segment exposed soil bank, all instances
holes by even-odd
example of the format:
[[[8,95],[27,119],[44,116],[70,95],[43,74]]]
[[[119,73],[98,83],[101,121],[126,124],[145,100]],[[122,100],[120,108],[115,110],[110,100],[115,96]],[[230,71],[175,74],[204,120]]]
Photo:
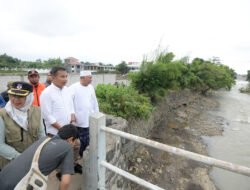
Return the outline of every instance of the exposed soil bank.
[[[223,130],[223,118],[219,117],[215,118],[209,115],[208,111],[219,106],[216,101],[209,97],[196,96],[188,105],[185,104],[171,111],[165,111],[168,115],[155,127],[151,133],[151,139],[162,143],[204,155],[207,155],[207,149],[205,144],[203,143],[202,136],[210,136],[221,135]],[[172,190],[215,190],[217,189],[208,175],[210,167],[204,164],[157,150],[155,149],[144,146],[139,146],[136,150],[134,156],[130,158],[129,171],[142,178],[165,189]],[[132,189],[140,190],[145,188],[132,184]]]

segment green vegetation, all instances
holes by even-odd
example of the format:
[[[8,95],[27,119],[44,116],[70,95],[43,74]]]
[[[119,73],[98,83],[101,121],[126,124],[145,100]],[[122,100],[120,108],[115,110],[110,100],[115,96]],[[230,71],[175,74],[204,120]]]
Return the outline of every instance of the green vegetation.
[[[62,61],[60,58],[50,59],[42,61],[39,59],[34,62],[28,61],[22,61],[16,58],[11,57],[6,54],[2,54],[4,55],[0,55],[0,68],[2,71],[0,72],[4,72],[4,70],[7,70],[9,72],[15,72],[19,71],[19,72],[24,68],[30,68],[43,69],[50,68],[57,65],[62,65]]]
[[[5,54],[1,55],[0,56],[0,68],[8,68],[6,69],[10,70],[14,68],[18,68],[21,66],[19,66],[21,63],[21,61],[16,58],[14,58]]]
[[[241,93],[248,93],[249,95],[250,91],[250,83],[249,85],[250,79],[250,70],[248,70],[247,73],[246,81],[248,81],[248,85],[245,87],[243,87],[239,89]]]
[[[205,60],[199,58],[195,58],[192,62],[190,68],[193,73],[197,76],[200,83],[195,86],[196,90],[197,90],[201,91],[204,95],[207,91],[212,90],[217,90],[223,88],[230,90],[233,84],[235,84],[234,75],[234,71],[227,66],[220,64],[213,63],[209,61],[203,61]]]
[[[139,94],[138,93],[135,89],[130,86],[119,85],[113,86],[115,85],[101,85],[99,84],[96,89],[96,93],[101,111],[108,114],[114,115],[115,116],[119,116],[128,119],[128,120],[140,118],[144,119],[148,118],[153,109],[153,107],[150,102],[149,98]]]
[[[121,63],[116,66],[116,70],[121,74],[127,74],[129,72],[129,68],[126,63],[127,62],[123,61]]]
[[[187,56],[179,60],[174,60],[174,55],[171,51],[170,53],[162,53],[157,57],[155,61],[143,61],[140,71],[136,73],[129,73],[129,78],[131,81],[131,86],[98,85],[96,91],[100,106],[100,110],[106,113],[125,118],[129,120],[136,118],[147,118],[153,109],[153,105],[159,102],[169,91],[186,89],[187,88],[202,94],[206,94],[209,90],[217,90],[223,88],[230,90],[235,83],[234,78],[235,72],[227,66],[221,64],[196,58],[189,64]],[[125,68],[123,62],[116,68]]]
[[[159,102],[169,91],[186,89],[187,88],[202,94],[206,94],[209,90],[217,90],[223,88],[230,90],[235,81],[234,80],[235,72],[227,66],[223,65],[219,62],[208,60],[204,60],[200,58],[196,58],[189,63],[188,56],[178,60],[174,60],[175,55],[171,52],[163,52],[158,55],[154,61],[150,61],[144,60],[139,72],[129,73],[128,77],[131,81],[130,86],[118,85],[97,85],[96,92],[100,107],[100,110],[105,113],[125,118],[128,120],[140,118],[145,119],[149,117],[153,109],[153,105]],[[61,65],[63,61],[59,58],[42,61],[31,62],[23,61],[4,54],[0,56],[0,66],[1,72],[22,72],[22,68],[50,68],[56,65]],[[126,63],[124,61],[116,66],[116,70],[121,73],[124,74],[128,73],[129,69]],[[248,71],[247,81],[250,81],[250,71]]]
[[[130,77],[132,86],[140,93],[149,97],[154,104],[170,90],[179,90],[187,88],[194,90],[203,94],[205,94],[210,90],[217,90],[223,88],[230,90],[233,84],[235,84],[234,77],[235,74],[233,70],[228,67],[224,65],[210,62],[199,58],[195,58],[189,65],[186,58],[174,61],[173,62],[174,55],[171,51],[170,53],[162,53],[158,56],[154,62],[150,62],[144,61],[142,66],[140,72],[136,73],[132,73],[128,76]]]
[[[250,81],[250,70],[247,71],[247,77],[246,79],[249,83]]]

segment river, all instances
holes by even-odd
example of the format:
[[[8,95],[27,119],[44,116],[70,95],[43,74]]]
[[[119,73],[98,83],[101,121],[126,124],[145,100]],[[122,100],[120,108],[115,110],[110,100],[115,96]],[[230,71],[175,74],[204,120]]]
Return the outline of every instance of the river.
[[[209,137],[205,137],[205,140],[208,145],[208,151],[210,156],[219,159],[227,161],[244,166],[250,167],[250,95],[244,94],[239,92],[239,88],[247,85],[247,81],[237,81],[231,91],[217,91],[214,98],[220,103],[219,108],[210,112],[211,115],[223,117],[225,119],[224,126],[224,131],[222,136]],[[245,176],[231,172],[223,170],[224,169],[213,168],[210,174],[216,185],[220,190],[250,190],[250,177]]]

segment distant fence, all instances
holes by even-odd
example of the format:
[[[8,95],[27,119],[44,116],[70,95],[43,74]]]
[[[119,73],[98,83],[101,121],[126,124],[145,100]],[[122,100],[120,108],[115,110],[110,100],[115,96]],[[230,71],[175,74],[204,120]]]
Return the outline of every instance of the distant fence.
[[[117,80],[116,79],[116,74],[96,74],[92,76],[94,77],[93,78],[92,84],[95,88],[98,84],[114,84]],[[0,92],[1,92],[7,89],[7,83],[10,81],[24,81],[28,82],[27,76],[25,75],[8,75],[4,74],[6,75],[0,75]],[[79,74],[69,74],[68,78],[68,82],[67,85],[70,85],[76,82],[79,82]],[[38,80],[42,83],[46,81],[46,75],[44,74],[40,74],[40,80]],[[121,83],[122,82],[126,84],[127,84],[127,81],[125,80],[121,81],[117,81],[119,82]]]
[[[106,118],[104,114],[100,113],[96,113],[90,116],[90,136],[89,163],[88,168],[86,172],[84,177],[84,181],[86,181],[84,189],[91,190],[104,190],[105,186],[106,176],[105,178],[106,169],[110,170],[136,183],[149,189],[156,190],[164,190],[164,189],[148,182],[119,168],[107,162],[106,161],[106,133],[110,133],[114,135],[140,143],[163,151],[168,152],[175,155],[180,156],[200,162],[208,165],[217,167],[237,173],[245,175],[250,177],[250,168],[243,166],[220,160],[216,159],[206,156],[191,152],[178,148],[170,146],[147,139],[134,135],[110,128],[105,126]]]

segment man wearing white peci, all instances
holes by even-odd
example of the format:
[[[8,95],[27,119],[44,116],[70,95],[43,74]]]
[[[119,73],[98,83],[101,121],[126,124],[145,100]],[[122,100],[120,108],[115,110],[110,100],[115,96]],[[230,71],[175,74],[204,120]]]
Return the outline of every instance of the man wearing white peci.
[[[78,127],[79,134],[79,138],[81,143],[80,147],[79,154],[82,158],[84,151],[89,144],[89,117],[91,113],[99,112],[99,108],[98,103],[96,96],[94,87],[90,84],[92,81],[92,75],[90,71],[81,71],[80,74],[80,82],[75,83],[70,86],[69,88],[73,102],[75,113],[76,120],[76,124]]]

